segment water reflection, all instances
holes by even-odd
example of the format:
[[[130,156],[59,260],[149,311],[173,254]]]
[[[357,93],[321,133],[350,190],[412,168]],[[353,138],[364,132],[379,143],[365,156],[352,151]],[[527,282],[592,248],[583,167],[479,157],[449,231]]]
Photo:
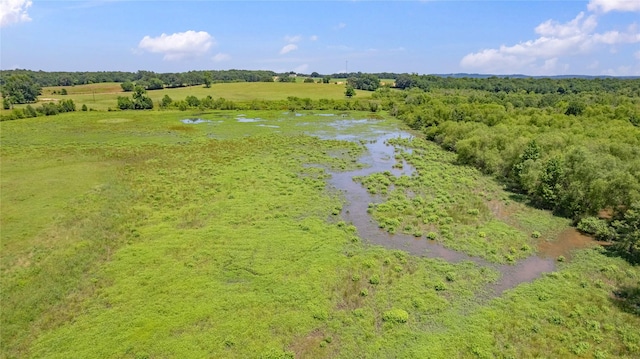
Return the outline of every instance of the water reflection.
[[[188,118],[186,119],[182,119],[181,122],[185,124],[194,124],[207,123],[212,122],[212,121],[199,118]]]

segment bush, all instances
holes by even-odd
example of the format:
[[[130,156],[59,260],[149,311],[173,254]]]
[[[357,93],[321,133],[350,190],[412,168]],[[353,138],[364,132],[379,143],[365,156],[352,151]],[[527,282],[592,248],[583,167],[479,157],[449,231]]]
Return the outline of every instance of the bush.
[[[30,118],[38,116],[36,111],[31,105],[27,105],[24,110],[24,113],[25,117]]]
[[[583,233],[593,235],[597,238],[601,240],[609,240],[613,238],[612,232],[609,227],[606,221],[595,217],[586,217],[581,219],[576,228]]]
[[[121,84],[121,88],[122,88],[124,92],[129,92],[134,90],[134,85],[131,81],[127,81]]]
[[[134,109],[134,105],[132,100],[129,97],[119,96],[117,99],[118,108],[122,110],[133,109]]]
[[[64,100],[60,102],[58,106],[59,110],[59,112],[72,112],[76,110],[75,103],[70,99],[66,100]]]
[[[47,116],[56,115],[59,113],[59,109],[57,105],[53,103],[44,103],[41,108],[42,113]]]
[[[405,323],[408,321],[409,315],[405,310],[399,309],[393,309],[383,313],[383,321],[393,323]]]

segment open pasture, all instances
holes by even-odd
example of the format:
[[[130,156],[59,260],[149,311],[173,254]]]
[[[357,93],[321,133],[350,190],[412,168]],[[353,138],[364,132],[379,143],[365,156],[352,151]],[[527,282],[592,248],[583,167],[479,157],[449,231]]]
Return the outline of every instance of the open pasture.
[[[310,83],[297,82],[293,83],[265,82],[239,82],[235,83],[213,83],[209,89],[201,85],[176,88],[168,88],[160,90],[151,90],[147,93],[156,106],[166,94],[174,100],[182,100],[188,96],[194,96],[198,98],[203,98],[209,96],[239,102],[250,102],[254,100],[285,100],[292,95],[301,98],[309,98],[313,100],[323,99],[344,99],[345,84],[340,85],[333,82],[328,84]],[[44,87],[39,101],[58,101],[71,98],[79,109],[84,104],[91,109],[105,111],[109,109],[117,109],[117,96],[131,96],[131,92],[124,92],[118,83],[103,83],[87,85]],[[371,92],[363,91],[356,91],[356,99],[365,99],[371,97]],[[60,92],[63,88],[67,90],[67,95],[61,95]],[[17,109],[25,105],[15,105]]]

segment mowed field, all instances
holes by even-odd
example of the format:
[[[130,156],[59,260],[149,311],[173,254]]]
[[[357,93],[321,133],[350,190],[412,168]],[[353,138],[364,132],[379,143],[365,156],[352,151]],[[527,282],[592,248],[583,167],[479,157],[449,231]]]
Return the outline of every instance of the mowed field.
[[[148,91],[148,95],[156,105],[166,94],[174,100],[181,100],[189,96],[195,96],[199,98],[210,96],[216,99],[221,97],[227,100],[242,102],[249,102],[253,100],[284,100],[291,96],[316,100],[321,99],[344,99],[345,84],[343,79],[334,79],[330,84],[294,82],[296,83],[262,82],[226,83],[212,84],[210,88],[206,88],[202,85],[177,88]],[[131,96],[131,92],[123,92],[119,83],[100,83],[87,85],[46,87],[42,89],[42,94],[39,98],[40,102],[46,101],[72,99],[78,109],[84,104],[91,109],[105,111],[109,109],[117,110],[117,96]],[[364,91],[356,91],[355,99],[365,99],[370,98],[372,92]],[[63,88],[67,90],[68,95],[59,95]],[[17,105],[16,108],[24,107],[24,105]]]
[[[640,282],[640,269],[596,246],[571,253],[553,272],[494,296],[490,288],[502,275],[495,267],[470,261],[450,262],[368,244],[341,215],[345,196],[327,184],[332,173],[357,169],[371,139],[403,128],[399,122],[385,113],[347,111],[340,114],[305,111],[113,111],[120,92],[119,83],[66,87],[69,95],[50,95],[54,88],[44,89],[42,97],[68,98],[97,110],[1,122],[0,126],[1,358],[497,358],[636,358],[640,356],[640,311],[623,300]],[[418,169],[415,175],[393,178],[385,172],[357,179],[383,202],[370,210],[383,231],[409,232],[422,242],[431,231],[439,233],[435,240],[451,248],[498,263],[516,262],[536,252],[537,241],[530,235],[535,230],[551,243],[569,221],[519,203],[495,181],[468,167],[457,166],[453,155],[426,141],[392,140],[402,151],[388,161],[408,162]],[[344,99],[344,86],[332,84],[236,83],[148,92],[156,102],[166,94],[177,100],[190,95],[220,97],[236,101],[285,99],[289,96]],[[197,124],[181,122],[194,117],[205,121]],[[372,93],[359,91],[355,98],[369,98]]]

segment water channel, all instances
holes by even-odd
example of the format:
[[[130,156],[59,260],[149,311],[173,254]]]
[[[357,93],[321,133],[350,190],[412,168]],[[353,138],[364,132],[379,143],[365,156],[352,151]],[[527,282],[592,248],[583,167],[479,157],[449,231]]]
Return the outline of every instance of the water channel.
[[[479,265],[496,269],[501,275],[498,281],[489,287],[495,296],[522,283],[531,281],[556,269],[556,258],[561,255],[569,257],[571,250],[593,245],[594,241],[571,228],[562,232],[554,242],[544,242],[539,245],[538,253],[514,264],[497,264],[447,248],[438,242],[401,233],[391,234],[379,228],[377,224],[366,211],[370,203],[378,203],[382,199],[370,195],[366,188],[352,179],[356,176],[365,176],[375,173],[389,171],[396,176],[410,175],[415,171],[408,163],[404,162],[401,169],[395,168],[395,147],[385,142],[393,138],[411,138],[411,134],[404,131],[379,131],[374,137],[366,136],[366,153],[358,160],[367,166],[361,169],[345,172],[331,172],[329,184],[343,193],[347,203],[343,208],[342,215],[345,220],[356,226],[359,236],[369,243],[389,248],[402,250],[417,256],[440,258],[452,263],[463,261],[471,261]],[[330,137],[335,139],[350,140],[363,139],[356,135],[338,134]]]

